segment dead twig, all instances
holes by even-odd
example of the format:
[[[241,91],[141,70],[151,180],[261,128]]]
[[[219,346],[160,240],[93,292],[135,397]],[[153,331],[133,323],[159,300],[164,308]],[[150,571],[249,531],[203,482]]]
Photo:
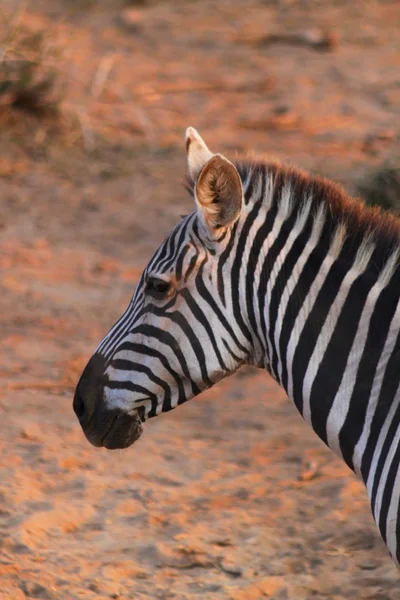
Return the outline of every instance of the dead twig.
[[[236,41],[260,47],[265,47],[277,44],[308,47],[315,50],[326,51],[332,51],[337,48],[339,41],[339,37],[337,33],[333,32],[316,29],[293,32],[283,32],[269,33],[265,35],[251,38],[236,38]]]
[[[271,90],[274,86],[274,80],[269,77],[258,81],[246,81],[235,83],[231,83],[220,81],[211,81],[197,82],[189,81],[161,84],[154,86],[138,86],[135,91],[135,96],[142,97],[152,95],[159,95],[183,93],[210,92],[233,92],[231,93],[257,92],[257,93]]]
[[[111,54],[103,58],[96,72],[90,93],[91,97],[95,99],[101,96],[108,78],[109,78],[112,69],[116,58],[116,54]]]
[[[72,390],[75,388],[70,384],[59,382],[53,382],[45,381],[43,382],[11,382],[7,383],[4,389],[9,390],[23,390],[27,389],[36,390]]]

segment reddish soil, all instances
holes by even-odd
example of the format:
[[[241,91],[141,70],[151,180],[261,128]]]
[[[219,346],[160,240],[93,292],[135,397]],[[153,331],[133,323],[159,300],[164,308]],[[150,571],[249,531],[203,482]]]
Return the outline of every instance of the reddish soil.
[[[362,484],[308,429],[277,385],[264,373],[247,369],[174,412],[148,422],[140,442],[126,451],[95,450],[87,444],[71,408],[73,390],[82,369],[98,342],[125,308],[143,266],[180,214],[191,210],[191,202],[179,182],[185,176],[184,131],[187,125],[196,126],[212,149],[228,154],[253,151],[270,154],[341,181],[351,190],[356,178],[394,155],[400,139],[400,14],[398,2],[288,2],[153,2],[126,10],[115,1],[37,0],[22,18],[31,28],[47,28],[64,50],[58,69],[68,82],[60,120],[39,118],[3,106],[0,118],[0,289],[0,450],[0,599],[170,599],[289,600],[330,599],[393,600],[399,598],[399,577],[374,526]],[[327,47],[301,41],[310,28],[327,40]],[[3,0],[4,9],[16,3]]]

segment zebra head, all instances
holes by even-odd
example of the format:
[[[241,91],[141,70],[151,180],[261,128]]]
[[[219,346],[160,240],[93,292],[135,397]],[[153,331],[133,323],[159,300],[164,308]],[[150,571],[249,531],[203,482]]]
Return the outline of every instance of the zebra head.
[[[183,218],[159,248],[143,273],[133,297],[126,311],[102,341],[83,372],[75,393],[74,408],[87,438],[94,445],[109,448],[123,448],[132,444],[141,434],[143,420],[172,409],[200,393],[234,371],[245,362],[253,362],[250,341],[235,324],[241,298],[239,275],[232,277],[232,270],[240,271],[242,260],[238,261],[237,234],[244,210],[242,180],[236,167],[220,154],[212,154],[195,129],[188,128],[186,138],[190,186],[193,190],[196,209],[193,213]]]

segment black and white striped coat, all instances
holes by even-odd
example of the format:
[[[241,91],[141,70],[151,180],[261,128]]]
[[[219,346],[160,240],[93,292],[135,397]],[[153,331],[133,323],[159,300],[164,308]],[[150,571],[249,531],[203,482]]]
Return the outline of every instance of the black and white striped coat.
[[[397,566],[400,559],[400,389],[400,314],[399,221],[347,197],[339,187],[296,170],[261,161],[246,160],[233,164],[220,154],[212,154],[196,131],[190,127],[186,136],[191,189],[197,210],[183,219],[163,243],[146,268],[126,312],[106,336],[85,369],[75,393],[74,409],[91,444],[112,448],[128,447],[141,435],[143,420],[178,406],[247,363],[266,368],[283,387],[321,439],[363,479],[370,499],[374,518]]]

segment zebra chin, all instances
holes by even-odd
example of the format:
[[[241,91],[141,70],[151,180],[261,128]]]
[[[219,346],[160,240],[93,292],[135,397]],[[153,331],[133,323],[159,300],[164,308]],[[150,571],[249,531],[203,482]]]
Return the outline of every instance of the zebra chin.
[[[97,410],[87,428],[82,428],[88,441],[95,447],[103,447],[110,450],[127,448],[140,438],[143,431],[142,420],[137,411],[133,414],[122,411],[118,409],[108,410]]]

